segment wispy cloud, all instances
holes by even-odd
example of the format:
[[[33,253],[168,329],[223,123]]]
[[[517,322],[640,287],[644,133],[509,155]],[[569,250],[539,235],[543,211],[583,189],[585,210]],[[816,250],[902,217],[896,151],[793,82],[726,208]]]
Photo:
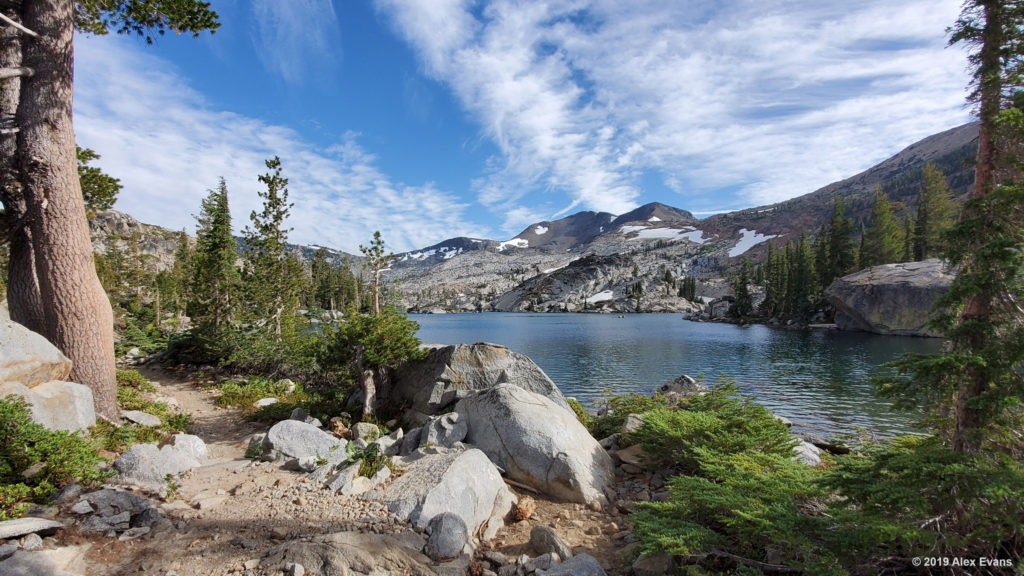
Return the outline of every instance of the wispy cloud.
[[[507,231],[522,226],[521,215],[536,213],[526,195],[540,191],[556,213],[578,208],[622,212],[643,199],[643,173],[656,172],[679,194],[681,207],[705,210],[773,202],[805,193],[866,168],[920,138],[969,120],[964,106],[965,60],[959,49],[945,49],[944,29],[958,16],[958,0],[869,0],[843,3],[772,0],[730,0],[700,4],[663,0],[544,0],[532,2],[492,1],[377,0],[377,7],[418,54],[425,74],[445,82],[501,152],[477,183],[479,201],[506,217]]]
[[[323,150],[309,144],[291,129],[210,107],[201,95],[190,88],[179,73],[159,58],[118,39],[98,37],[76,45],[76,94],[75,125],[78,142],[101,153],[101,168],[122,180],[124,187],[116,206],[143,221],[177,229],[195,227],[192,215],[198,213],[201,200],[222,175],[227,181],[236,231],[246,225],[250,211],[260,208],[258,175],[267,171],[262,161],[275,155],[281,156],[293,203],[290,240],[301,243],[326,245],[355,252],[378,228],[395,252],[420,247],[457,235],[486,236],[489,232],[465,221],[466,202],[429,182],[414,184],[395,182],[378,168],[375,156],[360,145],[358,133],[339,134],[335,145]]]
[[[266,68],[279,76],[287,83],[294,86],[303,84],[308,73],[315,70],[333,68],[340,55],[337,51],[340,47],[336,15],[331,0],[252,0],[252,13],[255,19],[252,35],[252,40],[257,53]]]

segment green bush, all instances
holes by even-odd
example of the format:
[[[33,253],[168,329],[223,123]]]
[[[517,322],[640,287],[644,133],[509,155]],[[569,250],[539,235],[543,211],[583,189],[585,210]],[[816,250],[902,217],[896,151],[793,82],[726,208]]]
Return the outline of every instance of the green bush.
[[[701,450],[727,455],[751,452],[791,457],[796,443],[786,426],[775,418],[770,412],[750,399],[738,396],[735,386],[727,384],[707,394],[691,397],[677,408],[659,406],[645,413],[643,427],[627,436],[627,442],[640,444],[651,459],[658,463],[679,466],[690,472],[700,473],[700,466],[696,454]]]
[[[119,369],[116,372],[116,382],[118,387],[132,388],[144,392],[155,392],[155,387],[143,376],[138,371],[131,369],[125,370]]]
[[[102,482],[110,477],[112,473],[99,469],[103,459],[98,456],[93,445],[79,435],[63,431],[51,431],[31,420],[30,409],[23,399],[11,396],[0,400],[0,520],[20,516],[24,510],[24,504],[29,500],[41,501],[48,497],[59,487],[73,483],[92,485]],[[39,469],[28,477],[22,473],[35,467]]]
[[[698,555],[721,550],[755,561],[797,566],[813,574],[842,573],[834,556],[822,549],[820,539],[814,536],[828,528],[827,519],[807,514],[804,509],[813,509],[812,503],[824,497],[824,491],[812,481],[817,471],[785,456],[746,451],[727,454],[698,448],[693,456],[701,476],[677,476],[669,480],[670,498],[664,502],[643,503],[631,519],[645,552],[666,552],[671,554]]]
[[[642,414],[659,407],[669,407],[669,401],[663,396],[657,393],[652,396],[647,396],[633,393],[608,398],[608,410],[606,415],[589,419],[589,430],[595,438],[602,439],[619,432],[629,414]]]
[[[834,505],[829,513],[837,519],[833,548],[849,553],[851,562],[864,557],[881,558],[927,556],[1012,558],[1018,566],[1024,554],[1024,464],[998,452],[969,455],[955,453],[935,437],[902,437],[863,453],[837,457],[835,466],[821,480],[822,485],[843,497],[841,504]]]

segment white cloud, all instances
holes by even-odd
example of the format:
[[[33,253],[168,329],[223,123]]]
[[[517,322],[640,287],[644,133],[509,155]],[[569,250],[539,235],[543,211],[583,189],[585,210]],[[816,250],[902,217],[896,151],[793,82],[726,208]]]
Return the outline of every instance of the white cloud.
[[[255,20],[252,32],[252,41],[256,52],[267,69],[278,75],[290,85],[301,85],[307,73],[314,69],[330,69],[335,65],[336,50],[340,47],[337,18],[331,0],[252,0],[252,9]]]
[[[456,235],[487,236],[488,232],[463,220],[467,204],[448,191],[440,190],[433,183],[409,184],[394,182],[377,168],[375,157],[360,145],[357,133],[339,134],[337,144],[325,150],[307,143],[293,130],[211,107],[164,60],[117,38],[95,37],[76,44],[75,126],[77,141],[103,155],[97,164],[124,184],[116,207],[145,222],[191,231],[203,197],[222,175],[227,182],[236,231],[247,225],[249,212],[260,208],[258,175],[267,172],[264,159],[280,155],[294,208],[289,222],[292,242],[330,246],[353,252],[379,229],[393,251],[402,251],[431,244]]]
[[[832,2],[775,0],[728,0],[706,4],[667,0],[585,0],[491,1],[377,0],[377,6],[418,54],[427,75],[445,82],[501,152],[478,183],[479,200],[498,214],[508,214],[507,231],[522,223],[516,216],[535,211],[525,197],[532,192],[549,192],[546,202],[618,213],[633,207],[640,198],[643,171],[657,171],[671,188],[687,197],[676,204],[706,211],[780,201],[855,174],[923,137],[969,120],[963,101],[967,65],[960,48],[945,49],[944,29],[958,16],[958,0]],[[737,197],[722,197],[721,189],[731,190]]]

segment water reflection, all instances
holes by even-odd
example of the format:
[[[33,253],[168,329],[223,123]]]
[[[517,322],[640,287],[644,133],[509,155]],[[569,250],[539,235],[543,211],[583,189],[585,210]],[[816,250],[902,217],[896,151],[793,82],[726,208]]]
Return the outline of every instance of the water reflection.
[[[851,433],[860,427],[882,436],[913,430],[911,415],[891,411],[887,404],[873,397],[867,378],[880,372],[879,366],[905,352],[935,352],[942,346],[939,340],[877,336],[836,332],[780,330],[759,326],[742,327],[685,321],[674,315],[628,315],[623,318],[607,315],[553,314],[496,314],[420,315],[413,317],[422,325],[418,336],[427,343],[454,344],[486,341],[500,344],[531,357],[565,393],[588,403],[605,393],[649,392],[665,381],[684,373],[692,375],[703,374],[709,382],[721,376],[733,377],[744,392],[755,395],[761,403],[794,421],[802,429],[826,433]]]

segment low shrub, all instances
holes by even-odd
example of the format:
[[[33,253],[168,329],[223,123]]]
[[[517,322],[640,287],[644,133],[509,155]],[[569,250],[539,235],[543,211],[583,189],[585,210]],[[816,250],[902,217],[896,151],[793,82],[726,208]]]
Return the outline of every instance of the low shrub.
[[[1018,566],[1024,555],[1024,464],[1004,454],[988,453],[969,455],[955,453],[935,437],[902,437],[866,451],[836,458],[836,464],[821,480],[822,485],[843,497],[841,504],[834,505],[829,512],[838,519],[832,548],[847,552],[850,562],[865,558],[902,558],[905,563],[911,558],[923,556],[1009,558]]]
[[[112,475],[99,467],[105,460],[98,456],[95,448],[89,441],[75,433],[49,430],[32,420],[29,406],[23,399],[11,396],[0,400],[0,519],[8,519],[23,515],[27,501],[43,501],[62,486],[73,483],[88,485],[101,483]]]
[[[608,399],[607,411],[605,415],[589,419],[589,430],[595,438],[602,439],[619,432],[629,414],[642,414],[659,407],[669,407],[669,401],[663,396],[657,393],[652,396],[647,396],[635,393],[629,393],[624,395],[615,396]]]
[[[762,406],[754,403],[752,399],[739,396],[734,385],[726,384],[706,394],[692,397],[678,407],[657,406],[645,413],[643,426],[628,436],[627,442],[640,444],[651,459],[661,464],[677,466],[690,473],[701,473],[701,467],[696,454],[701,450],[727,455],[749,452],[791,457],[796,444],[787,427]]]

